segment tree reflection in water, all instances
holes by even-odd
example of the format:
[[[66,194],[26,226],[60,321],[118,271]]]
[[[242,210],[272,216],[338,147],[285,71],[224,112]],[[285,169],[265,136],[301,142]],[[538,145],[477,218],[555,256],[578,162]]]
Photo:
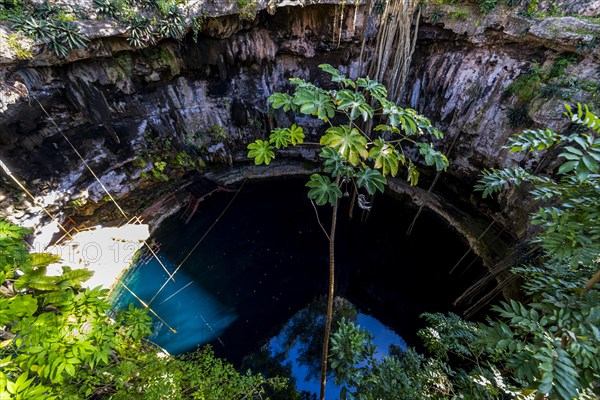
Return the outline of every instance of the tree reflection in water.
[[[280,376],[290,378],[290,388],[284,392],[269,393],[269,397],[273,400],[310,400],[315,399],[319,388],[319,379],[323,337],[326,319],[326,297],[324,296],[316,299],[305,308],[295,314],[281,330],[279,334],[270,340],[260,351],[249,356],[244,359],[243,367],[251,369],[255,372],[260,372],[267,376]],[[347,300],[341,297],[336,297],[334,301],[333,328],[337,328],[337,322],[343,318],[356,322],[358,314],[356,307]],[[330,372],[328,379],[327,398],[337,398],[340,389],[333,384],[333,378]],[[299,386],[310,391],[304,390],[299,391]],[[295,361],[296,368],[292,368]]]

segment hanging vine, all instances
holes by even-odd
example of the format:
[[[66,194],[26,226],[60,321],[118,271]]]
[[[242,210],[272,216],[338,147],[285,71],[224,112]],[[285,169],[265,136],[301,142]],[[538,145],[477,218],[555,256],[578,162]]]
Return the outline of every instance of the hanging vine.
[[[388,0],[381,15],[380,27],[377,36],[375,50],[368,69],[368,76],[381,82],[387,86],[390,97],[395,100],[399,97],[409,71],[411,59],[414,51],[421,11],[418,0]],[[413,21],[415,26],[412,30]]]

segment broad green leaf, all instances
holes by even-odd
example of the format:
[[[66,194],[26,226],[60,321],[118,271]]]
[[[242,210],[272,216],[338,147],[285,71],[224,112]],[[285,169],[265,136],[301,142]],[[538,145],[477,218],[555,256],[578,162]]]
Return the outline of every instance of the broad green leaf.
[[[90,279],[94,274],[94,272],[90,270],[83,268],[75,269],[64,272],[58,279],[61,283],[61,286],[65,286],[64,283],[68,286],[77,286],[86,281]]]
[[[265,164],[269,164],[275,155],[273,151],[273,146],[270,145],[268,141],[258,139],[254,142],[249,144],[248,147],[249,150],[248,155],[249,158],[254,158],[256,165]]]
[[[357,179],[357,183],[359,187],[365,188],[369,194],[374,194],[378,190],[383,193],[384,191],[384,187],[387,183],[387,179],[377,170],[372,169],[367,166],[363,169],[358,171],[356,175]]]
[[[359,87],[363,87],[374,97],[380,101],[387,98],[387,90],[384,85],[375,80],[372,80],[368,78],[361,78],[357,79],[357,83]]]
[[[288,129],[291,142],[293,145],[302,144],[304,141],[305,136],[303,130],[303,128],[301,127],[296,126],[296,124],[292,124]]]
[[[298,88],[295,93],[293,99],[293,103],[299,106],[301,113],[315,116],[323,121],[327,121],[335,116],[335,105],[331,97],[318,88],[306,88]]]
[[[292,110],[296,107],[295,106],[290,95],[285,93],[275,93],[268,98],[268,102],[271,103],[273,108],[276,109],[282,108],[285,112]]]
[[[52,276],[45,276],[46,272],[45,269],[37,269],[26,273],[18,278],[14,283],[15,289],[34,289],[44,291],[51,291],[59,289],[57,283],[59,278]]]
[[[355,128],[351,128],[347,125],[329,127],[324,135],[321,137],[320,144],[334,148],[353,166],[357,166],[362,159],[366,159],[368,157],[367,144],[366,138]]]
[[[330,180],[329,177],[316,174],[312,174],[306,186],[310,188],[308,195],[309,199],[314,200],[317,205],[324,205],[328,202],[332,207],[336,203],[338,199],[342,197],[342,193],[335,183]]]
[[[359,115],[362,116],[364,121],[367,121],[368,119],[373,117],[373,110],[367,103],[363,95],[349,90],[339,90],[336,95],[336,101],[338,109],[344,111],[349,111],[349,116],[351,120],[357,119]]]
[[[340,71],[329,64],[322,64],[318,66],[324,71],[332,75],[331,81],[337,83],[342,83],[346,87],[350,87],[354,88],[357,86],[353,80],[346,78],[346,76],[340,73]]]
[[[374,141],[373,147],[369,150],[369,157],[375,160],[374,167],[377,169],[381,169],[384,176],[390,174],[396,176],[398,169],[401,156],[392,144],[387,143],[384,139],[379,138]]]
[[[319,156],[324,159],[323,167],[325,172],[335,177],[342,176],[348,176],[352,174],[352,167],[348,166],[345,160],[339,152],[335,149],[331,147],[323,147]]]
[[[291,140],[288,130],[283,128],[275,128],[271,133],[269,140],[269,143],[274,144],[277,149],[284,147],[286,147],[290,144]]]
[[[428,143],[417,143],[416,145],[419,149],[419,153],[424,156],[425,161],[428,166],[435,165],[437,171],[445,171],[449,163],[445,155],[440,152],[436,150]]]
[[[32,253],[30,256],[29,262],[32,269],[42,268],[46,267],[51,264],[60,261],[60,256],[47,253]]]

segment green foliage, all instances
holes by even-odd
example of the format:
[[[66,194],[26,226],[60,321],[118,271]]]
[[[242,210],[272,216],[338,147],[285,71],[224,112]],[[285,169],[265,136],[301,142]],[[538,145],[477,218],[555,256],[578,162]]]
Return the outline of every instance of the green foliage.
[[[174,5],[167,10],[163,11],[163,18],[158,21],[157,26],[157,36],[160,38],[167,38],[180,39],[183,35],[185,31],[185,20],[183,12],[176,6]]]
[[[529,116],[529,104],[525,104],[514,108],[509,108],[507,111],[507,115],[510,127],[512,128],[516,128],[531,125],[533,122]]]
[[[412,110],[399,107],[387,98],[387,90],[382,84],[368,78],[350,79],[328,64],[323,64],[319,67],[331,76],[331,82],[337,85],[337,90],[327,90],[298,78],[291,78],[290,83],[295,86],[293,94],[274,93],[268,100],[274,108],[315,117],[329,125],[319,140],[323,171],[332,177],[313,173],[305,186],[309,187],[308,197],[318,205],[330,204],[333,208],[333,214],[330,235],[319,221],[329,240],[329,294],[322,357],[321,382],[325,382],[327,369],[327,354],[329,347],[329,337],[333,319],[332,315],[335,271],[333,238],[336,230],[336,218],[339,202],[342,197],[341,185],[350,183],[355,186],[354,195],[358,197],[360,207],[365,191],[371,196],[377,191],[383,192],[387,180],[386,175],[396,175],[400,165],[407,167],[410,184],[417,184],[418,174],[412,161],[404,155],[404,144],[409,143],[420,149],[427,165],[435,165],[439,171],[444,170],[448,164],[446,157],[432,148],[422,136],[428,135],[434,139],[442,136],[441,132],[433,127],[429,120]],[[268,141],[259,139],[248,145],[248,157],[254,159],[255,164],[269,164],[275,155],[272,144],[278,149],[303,143],[305,136],[301,128],[293,124],[291,128],[273,130]],[[379,123],[374,131],[375,137],[359,123]],[[343,392],[341,398],[353,398],[351,394]],[[324,383],[321,387],[320,397],[324,398]]]
[[[16,59],[23,60],[28,60],[33,58],[32,50],[30,46],[23,42],[23,36],[16,34],[12,34],[7,37],[5,37],[0,34],[0,39],[6,39],[6,43],[10,49],[14,52]]]
[[[25,8],[21,13],[12,15],[10,19],[12,23],[12,28],[31,38],[36,41],[44,43],[60,58],[66,58],[71,50],[76,49],[85,48],[89,42],[87,36],[80,32],[79,27],[71,20],[75,19],[69,14],[67,14],[67,10],[59,6],[44,2]]]
[[[384,357],[376,356],[372,334],[351,322],[343,319],[338,324],[337,330],[333,333],[330,359],[335,378],[336,384],[342,387],[339,399],[344,400],[375,400],[379,399],[394,400],[414,400],[438,398],[450,398],[452,387],[445,373],[445,364],[436,361],[431,362],[411,348],[403,350],[396,348],[390,349],[390,355]]]
[[[319,67],[331,76],[331,81],[339,85],[340,90],[326,90],[298,78],[289,79],[295,87],[293,94],[275,93],[268,98],[273,108],[313,116],[325,122],[329,122],[338,114],[348,122],[330,126],[320,138],[318,143],[323,147],[320,156],[323,160],[324,171],[335,177],[342,177],[355,180],[358,187],[364,187],[368,193],[373,194],[376,190],[383,191],[387,175],[396,176],[401,165],[407,168],[407,179],[412,185],[417,183],[419,174],[413,162],[404,155],[403,143],[410,143],[417,147],[426,165],[434,165],[438,171],[445,170],[448,164],[447,158],[425,141],[416,138],[427,135],[435,139],[442,138],[442,133],[432,125],[430,121],[413,110],[399,107],[387,99],[387,90],[381,83],[367,78],[349,79],[338,70],[330,65],[324,64]],[[279,149],[305,142],[304,133],[300,127],[293,125],[289,128],[276,128],[271,134],[269,140],[258,140],[248,145],[249,152],[248,156],[258,165],[263,163],[268,164],[275,157],[274,148]],[[379,136],[375,138],[367,136],[356,120],[368,121],[375,120],[381,123],[374,130]],[[319,200],[324,204],[334,197],[324,196],[322,191]]]
[[[198,168],[204,166],[203,160],[197,156],[193,150],[187,147],[180,151],[170,139],[160,135],[154,136],[149,132],[145,132],[143,136],[148,145],[142,149],[139,156],[132,161],[132,166],[143,171],[140,176],[144,179],[149,179],[166,182],[174,175],[180,174],[184,172],[196,170]]]
[[[372,195],[378,190],[383,193],[384,191],[384,187],[387,183],[387,179],[385,177],[380,171],[372,169],[367,166],[365,168],[359,171],[356,175],[356,181],[358,186],[366,189],[368,193]]]
[[[143,338],[151,333],[152,321],[147,310],[130,307],[109,317],[110,305],[107,300],[107,290],[99,288],[83,289],[80,285],[93,274],[85,269],[72,270],[63,266],[63,273],[57,276],[47,275],[47,265],[56,261],[56,257],[44,254],[28,254],[23,238],[28,231],[0,220],[0,333],[5,340],[0,343],[0,398],[5,399],[58,399],[110,398],[117,399],[179,399],[183,398],[230,399],[248,399],[261,398],[267,386],[279,388],[286,384],[282,379],[265,379],[259,375],[237,372],[232,366],[214,357],[212,350],[208,348],[177,357],[169,356]]]
[[[127,38],[127,42],[131,45],[135,47],[143,47],[146,45],[156,44],[156,40],[153,26],[151,25],[151,21],[149,18],[142,15],[134,15],[130,20],[127,27],[127,32],[128,30],[130,36]]]
[[[558,134],[549,129],[536,131],[528,130],[511,138],[507,147],[511,151],[535,151],[551,149],[560,145],[563,151],[559,155],[563,160],[558,169],[559,179],[533,175],[521,168],[484,171],[484,175],[475,189],[483,191],[483,197],[502,190],[508,185],[518,185],[527,182],[533,185],[532,194],[536,200],[546,202],[553,201],[551,205],[539,207],[532,216],[532,223],[542,227],[543,231],[536,240],[547,251],[558,258],[570,257],[573,262],[581,261],[588,264],[600,251],[599,241],[600,237],[600,198],[598,176],[600,169],[600,139],[594,135],[600,125],[598,118],[585,107],[578,105],[576,113],[567,104],[565,114],[575,123],[591,130],[593,133]]]
[[[255,19],[258,11],[257,4],[256,0],[237,0],[238,10],[238,15],[241,20],[252,21]]]
[[[312,174],[309,181],[305,185],[310,188],[308,195],[309,199],[314,200],[317,205],[324,205],[328,203],[333,206],[342,195],[342,193],[336,182],[331,181],[329,177],[316,174]]]
[[[584,93],[587,102],[596,107],[600,104],[599,86],[595,80],[582,79],[575,75],[568,73],[568,68],[577,61],[577,56],[565,52],[558,57],[549,65],[541,66],[535,62],[530,67],[528,71],[517,78],[506,88],[506,94],[514,94],[518,101],[517,106],[508,112],[512,127],[523,126],[530,121],[526,113],[529,104],[535,99],[559,98],[569,103],[577,92],[579,98]]]
[[[367,144],[367,140],[365,136],[361,134],[357,128],[353,128],[348,125],[343,125],[341,126],[334,126],[327,129],[325,135],[322,136],[320,140],[321,145],[331,147],[339,152],[344,159],[352,166],[358,166],[360,162],[368,157]]]
[[[294,124],[288,128],[278,128],[274,129],[271,136],[269,141],[271,144],[275,144],[275,148],[279,149],[283,147],[286,147],[291,144],[292,145],[302,144],[304,140],[305,136],[302,127],[299,127]]]
[[[265,164],[269,164],[275,155],[273,151],[273,148],[268,141],[258,140],[248,145],[249,152],[248,157],[254,158],[256,165]],[[275,141],[277,139],[271,138]]]
[[[520,267],[515,270],[526,278],[525,289],[533,302],[526,306],[513,300],[494,307],[504,321],[491,323],[484,330],[481,340],[491,351],[493,356],[502,358],[515,373],[516,378],[529,383],[541,393],[549,394],[551,398],[564,399],[580,398],[578,394],[595,385],[600,377],[600,332],[598,328],[600,321],[600,294],[598,290],[589,291],[582,293],[581,289],[585,283],[584,274],[594,274],[594,268],[582,267],[577,270],[558,262],[548,263],[545,268],[529,266]]]
[[[143,47],[154,44],[158,41],[166,38],[181,39],[186,31],[185,13],[178,5],[184,1],[166,0],[153,0],[149,1],[133,0],[94,0],[94,4],[99,14],[116,19],[126,24],[128,35],[127,42],[134,47]],[[197,17],[193,22],[194,37],[196,41],[202,19]]]
[[[467,358],[473,355],[480,356],[483,351],[483,347],[477,341],[480,336],[480,332],[476,324],[464,320],[457,315],[452,313],[447,315],[441,314],[424,313],[422,316],[428,323],[428,327],[423,329],[418,332],[419,337],[422,339],[426,347],[435,357],[444,361],[449,361],[451,356],[458,356],[463,358]]]
[[[512,272],[520,275],[528,302],[510,300],[491,307],[498,317],[478,324],[465,321],[456,315],[423,314],[429,326],[419,332],[431,357],[409,356],[410,363],[399,370],[391,363],[380,366],[368,359],[368,334],[359,334],[356,329],[345,327],[334,334],[336,346],[331,358],[336,360],[336,372],[347,384],[343,394],[351,399],[395,398],[393,393],[373,396],[365,382],[375,382],[379,389],[387,384],[404,385],[396,391],[402,399],[486,399],[495,400],[500,398],[569,400],[598,398],[600,378],[600,187],[597,170],[597,150],[598,118],[585,107],[578,104],[577,110],[567,107],[566,115],[571,121],[589,131],[575,134],[559,134],[550,129],[526,131],[511,138],[507,146],[510,151],[521,152],[549,151],[560,147],[559,157],[562,161],[555,176],[535,175],[521,168],[486,171],[477,188],[483,191],[485,196],[501,190],[507,185],[529,184],[531,194],[539,207],[532,215],[530,223],[540,225],[543,229],[533,240],[543,248],[543,257],[532,260],[537,264],[515,267]],[[578,161],[577,166],[562,167],[571,161]],[[582,159],[589,157],[587,165]]]
[[[97,10],[99,14],[112,18],[117,18],[119,15],[124,5],[122,1],[108,0],[93,0],[93,3]]]
[[[480,9],[481,13],[486,14],[490,13],[497,6],[498,0],[477,0],[480,6]]]
[[[512,300],[493,308],[504,319],[486,326],[482,339],[493,357],[504,360],[517,381],[526,382],[527,387],[551,398],[562,399],[580,398],[584,392],[593,390],[600,378],[600,365],[598,355],[600,351],[600,332],[597,327],[600,320],[600,294],[591,281],[589,289],[583,290],[584,285],[597,268],[598,257],[600,253],[600,185],[598,179],[600,159],[600,140],[595,138],[600,126],[598,118],[585,107],[578,104],[576,112],[566,104],[566,117],[591,132],[566,135],[556,133],[549,129],[537,131],[526,131],[510,140],[509,151],[535,151],[551,149],[560,145],[562,151],[559,155],[563,160],[558,169],[558,179],[533,175],[521,169],[485,172],[478,188],[486,194],[501,190],[505,183],[520,184],[526,181],[532,185],[531,195],[542,204],[532,215],[531,223],[539,225],[544,229],[535,239],[545,251],[547,260],[544,267],[528,266],[515,269],[526,278],[524,286],[532,301],[528,306]]]

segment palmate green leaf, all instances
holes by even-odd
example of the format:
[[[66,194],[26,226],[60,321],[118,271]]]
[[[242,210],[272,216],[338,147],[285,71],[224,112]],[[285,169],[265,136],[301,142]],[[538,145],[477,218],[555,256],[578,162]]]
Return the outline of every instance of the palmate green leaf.
[[[413,111],[415,110],[405,109],[397,106],[393,103],[389,101],[384,101],[383,106],[383,114],[388,116],[389,125],[396,127],[401,127],[406,135],[410,136],[423,133],[419,126],[419,122],[416,117],[417,113]]]
[[[373,97],[377,99],[381,102],[382,100],[387,98],[387,90],[384,85],[375,80],[372,80],[368,78],[358,78],[357,81],[358,86],[366,89]]]
[[[332,75],[331,81],[336,83],[340,83],[344,85],[344,87],[349,87],[356,88],[356,84],[353,80],[346,78],[346,76],[340,73],[340,71],[329,64],[319,64],[319,68],[328,73]]]
[[[258,139],[254,142],[249,144],[248,147],[249,150],[248,155],[249,158],[254,158],[255,162],[255,165],[266,164],[268,165],[274,157],[273,146],[270,145],[268,141]]]
[[[400,154],[393,145],[388,143],[380,137],[374,141],[373,147],[369,150],[369,157],[375,160],[374,168],[381,169],[384,176],[390,174],[395,177],[397,174],[400,160],[402,159]]]
[[[294,104],[300,107],[300,112],[304,114],[316,116],[318,118],[324,121],[328,121],[335,116],[335,105],[331,97],[322,90],[313,86],[314,87],[301,87],[296,90],[293,99]]]
[[[302,144],[304,141],[305,135],[301,126],[296,126],[296,124],[292,124],[288,129],[289,134],[292,145]]]
[[[281,128],[275,128],[271,133],[269,140],[269,143],[274,144],[277,149],[284,147],[286,147],[290,144],[291,140],[289,133],[287,129]]]
[[[269,141],[271,144],[275,144],[275,147],[278,149],[287,147],[290,144],[295,145],[303,143],[305,135],[304,136],[303,128],[296,126],[294,123],[291,127],[287,128],[277,128],[272,131]]]
[[[417,143],[416,145],[419,149],[419,153],[424,156],[425,161],[428,166],[435,165],[437,171],[445,171],[448,165],[448,160],[445,155],[440,152],[436,150],[428,143]]]
[[[332,207],[336,203],[338,199],[342,197],[342,193],[335,183],[330,180],[329,177],[318,174],[311,174],[309,182],[305,185],[310,188],[308,194],[308,198],[314,201],[318,205],[324,205],[328,202]]]
[[[349,111],[349,116],[352,121],[361,116],[365,122],[366,121],[373,116],[373,109],[367,104],[366,100],[362,94],[347,90],[339,90],[336,95],[336,102],[339,110],[345,111]]]
[[[367,139],[355,128],[351,128],[347,125],[341,125],[328,128],[325,134],[320,138],[320,144],[334,148],[353,166],[357,166],[362,159],[366,159],[368,156],[367,145]]]
[[[353,174],[353,168],[347,165],[346,161],[339,152],[335,149],[331,147],[324,147],[319,155],[320,157],[324,159],[323,168],[325,172],[335,177],[342,176],[349,176]]]
[[[295,110],[296,107],[292,100],[293,100],[292,96],[286,93],[275,93],[270,96],[267,100],[272,106],[275,109],[283,108],[283,111]]]
[[[372,169],[367,166],[363,169],[359,170],[356,174],[357,182],[358,186],[366,189],[368,193],[372,195],[378,190],[383,193],[384,191],[384,187],[387,183],[387,179],[382,175],[380,171]]]

